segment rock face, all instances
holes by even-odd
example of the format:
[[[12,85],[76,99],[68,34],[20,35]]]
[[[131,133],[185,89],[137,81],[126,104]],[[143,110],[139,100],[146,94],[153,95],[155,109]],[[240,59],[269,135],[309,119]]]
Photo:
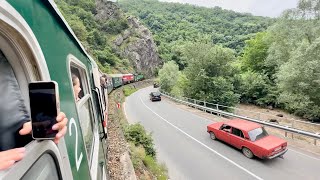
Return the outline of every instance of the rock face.
[[[96,0],[96,10],[97,14],[95,16],[96,18],[101,20],[116,19],[119,17],[121,12],[120,13],[119,7],[115,5],[115,3],[109,0]]]
[[[132,39],[134,40],[126,45],[122,54],[123,56],[128,58],[133,64],[136,70],[142,72],[147,75],[151,75],[154,74],[156,68],[160,66],[162,64],[162,60],[160,59],[158,54],[156,45],[153,40],[151,32],[146,28],[142,25],[140,23],[137,19],[133,17],[128,18],[130,30],[124,33],[122,37],[126,40],[124,41],[129,41]],[[131,35],[128,34],[130,33]]]
[[[138,19],[134,17],[127,17],[129,28],[123,31],[119,34],[116,37],[112,42],[113,50],[123,59],[128,59],[130,63],[134,68],[137,73],[143,73],[146,77],[150,77],[154,75],[157,69],[163,62],[158,54],[156,45],[153,40],[151,32],[144,26],[140,23]],[[97,0],[97,13],[96,18],[104,20],[112,19],[116,19],[124,15],[115,3],[109,1],[103,0]]]

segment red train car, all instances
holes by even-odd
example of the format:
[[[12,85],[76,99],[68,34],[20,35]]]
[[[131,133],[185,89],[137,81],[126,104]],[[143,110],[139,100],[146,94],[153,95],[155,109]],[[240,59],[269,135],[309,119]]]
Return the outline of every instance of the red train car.
[[[124,74],[122,78],[123,82],[123,84],[127,84],[133,82],[134,80],[134,75],[132,74]]]

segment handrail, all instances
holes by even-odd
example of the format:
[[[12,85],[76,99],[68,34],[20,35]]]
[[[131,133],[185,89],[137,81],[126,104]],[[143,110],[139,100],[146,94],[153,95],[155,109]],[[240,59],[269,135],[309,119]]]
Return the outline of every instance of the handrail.
[[[317,139],[320,139],[320,134],[318,133],[314,133],[302,130],[301,130],[286,126],[282,126],[280,125],[262,121],[256,119],[238,115],[220,110],[214,109],[196,104],[184,101],[177,98],[175,98],[171,96],[167,93],[162,91],[160,91],[163,96],[167,97],[176,101],[177,102],[191,106],[192,106],[196,108],[201,109],[205,111],[211,112],[224,115],[226,116],[240,118],[246,120],[264,125],[275,128],[302,135],[310,137]]]

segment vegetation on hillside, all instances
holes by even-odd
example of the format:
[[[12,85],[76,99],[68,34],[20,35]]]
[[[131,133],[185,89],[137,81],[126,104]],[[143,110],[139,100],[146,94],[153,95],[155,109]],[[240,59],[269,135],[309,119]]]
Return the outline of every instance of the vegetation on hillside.
[[[249,14],[237,13],[233,11],[224,10],[218,7],[212,8],[199,7],[191,5],[175,3],[166,3],[155,0],[118,0],[120,7],[130,14],[140,18],[145,25],[153,32],[155,41],[156,41],[161,58],[167,61],[173,60],[178,64],[180,69],[184,69],[184,65],[180,58],[179,48],[187,42],[195,42],[219,45],[230,48],[236,51],[236,54],[241,54],[245,41],[253,37],[256,33],[264,30],[272,23],[272,19],[268,18],[253,16]]]
[[[128,67],[128,63],[113,52],[110,40],[114,39],[115,36],[128,27],[128,23],[126,17],[120,13],[112,18],[111,19],[103,20],[96,18],[97,10],[95,0],[56,0],[57,5],[70,26],[89,54],[95,59],[98,64],[99,68],[103,71],[109,73],[116,71],[132,71],[132,67]]]
[[[287,11],[270,27],[266,30],[258,33],[252,38],[246,41],[244,49],[242,54],[236,58],[236,54],[231,50],[221,46],[206,42],[189,42],[180,47],[173,52],[178,54],[179,61],[166,63],[163,68],[159,72],[159,78],[163,89],[176,95],[189,97],[230,106],[240,102],[246,103],[250,103],[262,106],[271,106],[285,109],[292,113],[313,121],[320,121],[320,8],[320,4],[318,0],[300,0],[296,9],[292,9]],[[180,75],[175,78],[171,78],[170,69],[176,69],[183,63],[183,70],[175,73]],[[163,81],[166,79],[170,79],[170,81]],[[185,6],[190,8],[193,6]]]
[[[124,134],[128,142],[130,142],[130,146],[132,161],[136,174],[139,174],[139,178],[144,179],[152,179],[150,178],[144,177],[144,170],[147,169],[154,177],[155,178],[159,180],[164,180],[168,179],[168,174],[166,166],[163,164],[158,164],[156,160],[156,153],[153,142],[151,134],[149,134],[145,131],[144,127],[140,124],[133,124],[127,126],[124,132]]]
[[[123,92],[126,97],[130,96],[132,94],[138,90],[134,87],[126,86],[124,87],[123,88]]]

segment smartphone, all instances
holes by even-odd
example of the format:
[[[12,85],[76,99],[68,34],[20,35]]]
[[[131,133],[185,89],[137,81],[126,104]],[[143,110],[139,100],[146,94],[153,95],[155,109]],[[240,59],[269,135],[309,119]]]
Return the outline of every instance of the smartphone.
[[[56,130],[52,130],[52,126],[57,123],[56,118],[60,110],[59,103],[59,97],[58,84],[54,81],[50,81],[46,82],[42,81],[29,83],[29,91],[30,105],[31,113],[32,135],[33,139],[54,139],[58,131]]]

